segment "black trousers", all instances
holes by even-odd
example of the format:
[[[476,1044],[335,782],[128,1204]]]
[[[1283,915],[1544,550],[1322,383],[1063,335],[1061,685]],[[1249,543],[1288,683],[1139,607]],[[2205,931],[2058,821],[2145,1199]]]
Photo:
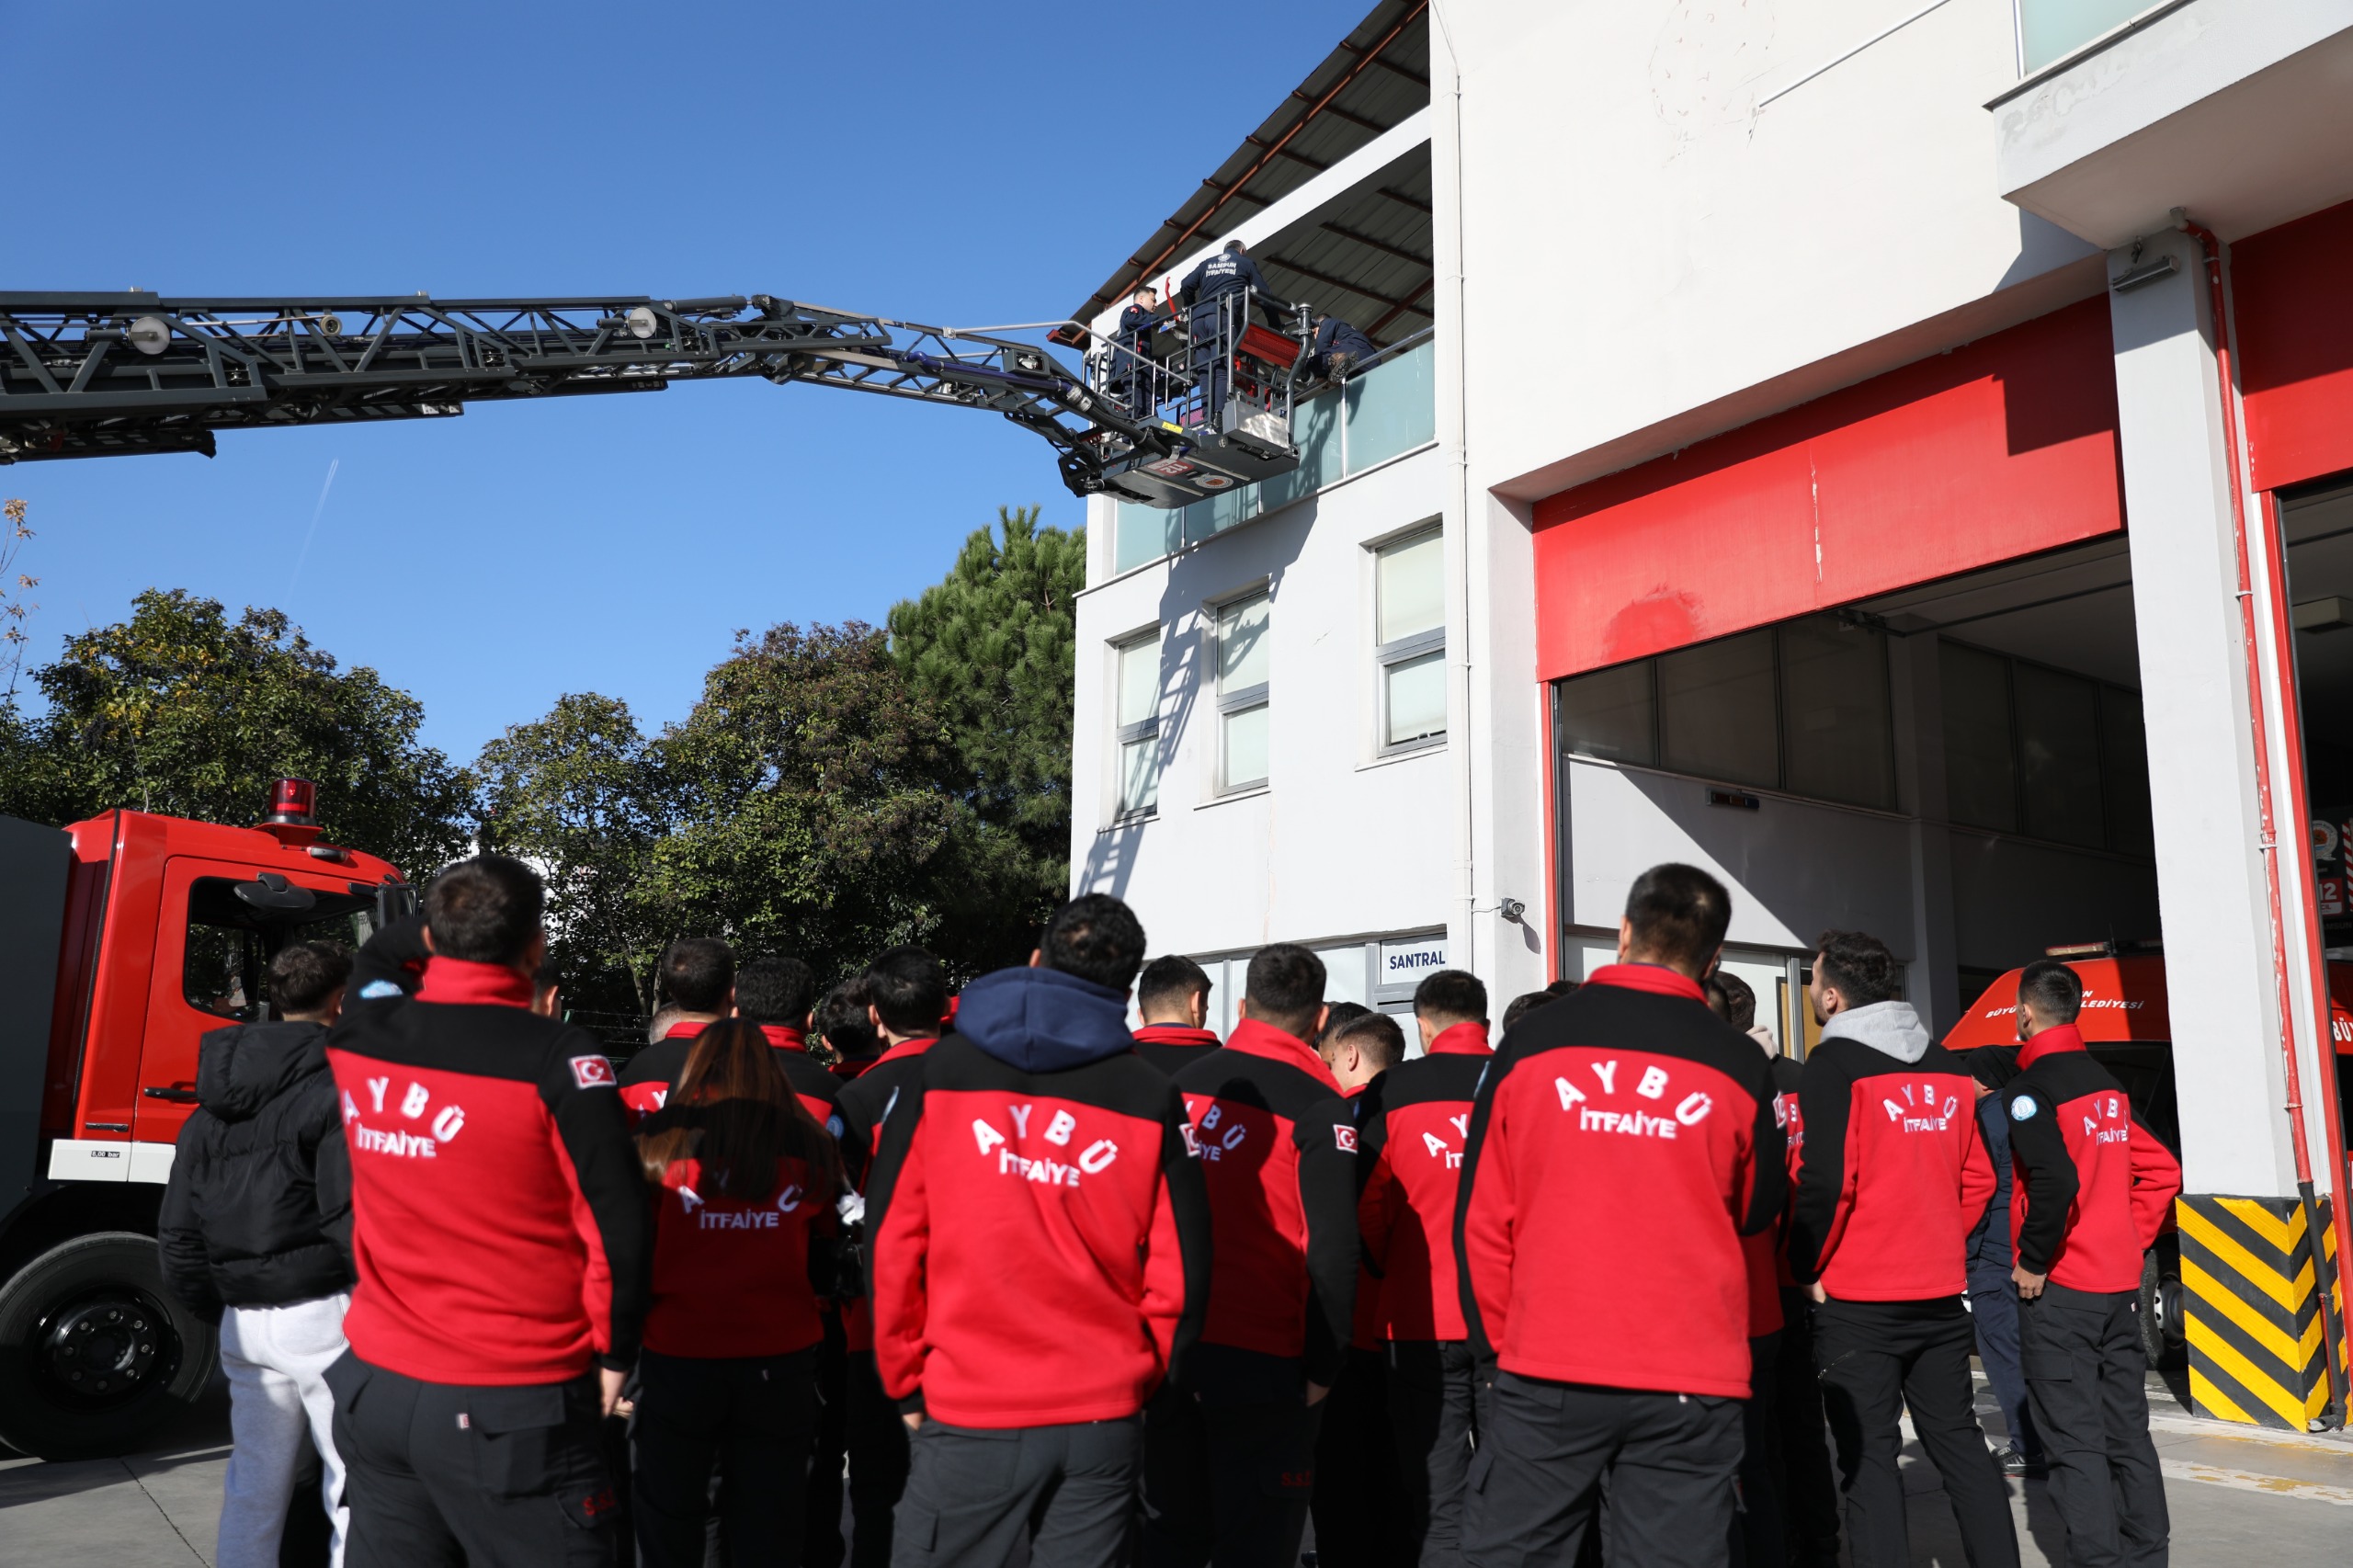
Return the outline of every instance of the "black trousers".
[[[1122,1568],[1127,1563],[1143,1437],[1140,1417],[1007,1430],[950,1426],[928,1418],[913,1437],[909,1482],[898,1509],[892,1561],[907,1568],[953,1564],[958,1568],[995,1568],[1012,1562],[1017,1549],[1026,1539],[1031,1568]]]
[[[2028,1392],[2051,1469],[2050,1493],[2065,1525],[2069,1568],[2162,1568],[2168,1559],[2169,1518],[2156,1453],[2149,1432],[2144,1359],[2136,1323],[2136,1292],[2089,1293],[2047,1283],[2041,1296],[2019,1303],[2023,1362]]]
[[[1302,1395],[1270,1401],[1201,1400],[1188,1390],[1165,1384],[1145,1411],[1144,1562],[1148,1568],[1199,1568],[1214,1561],[1218,1568],[1296,1568],[1315,1479],[1314,1459],[1322,1406],[1305,1406]]]
[[[1839,1500],[1825,1430],[1825,1419],[1812,1330],[1810,1296],[1800,1288],[1784,1288],[1779,1291],[1785,1324],[1772,1375],[1782,1483],[1781,1499],[1786,1560],[1794,1568],[1836,1568],[1841,1524]]]
[[[710,1482],[715,1464],[723,1475],[720,1506],[729,1561],[736,1568],[798,1568],[802,1557],[806,1471],[816,1422],[814,1376],[818,1352],[814,1347],[787,1356],[744,1358],[696,1358],[642,1352],[635,1426],[632,1506],[641,1562],[647,1568],[699,1568],[704,1561]]]
[[[1397,1450],[1391,1437],[1389,1366],[1383,1351],[1351,1348],[1320,1413],[1310,1509],[1319,1561],[1337,1568],[1412,1568],[1415,1559],[1404,1540]]]
[[[815,1425],[804,1493],[803,1568],[840,1568],[850,1550],[842,1530],[844,1472],[849,1419],[847,1389],[848,1356],[838,1310],[823,1312],[824,1336],[818,1348],[814,1375]]]
[[[886,1568],[892,1556],[893,1515],[907,1484],[910,1469],[910,1436],[897,1406],[881,1387],[873,1352],[852,1352],[847,1368],[847,1414],[848,1487],[853,1523],[850,1560],[853,1568]]]
[[[463,1568],[467,1564],[559,1564],[568,1568],[604,1568],[612,1562],[616,1492],[601,1451],[599,1402],[593,1377],[555,1384],[486,1387],[426,1383],[370,1364],[347,1351],[324,1374],[335,1399],[333,1436],[347,1470],[344,1498],[351,1512],[345,1556],[349,1568]]]
[[[1976,1419],[1969,1359],[1973,1340],[1969,1314],[1957,1296],[1924,1301],[1875,1302],[1831,1300],[1813,1308],[1813,1325],[1825,1404],[1847,1506],[1847,1526],[1852,1568],[1908,1568],[1911,1556],[1898,1461],[1902,1444],[1901,1418],[1907,1409],[1917,1438],[1941,1477],[1971,1568],[2017,1568],[2019,1559],[2006,1484]]]
[[[1734,1517],[1734,1479],[1741,1455],[1741,1402],[1731,1398],[1629,1391],[1550,1381],[1499,1371],[1489,1396],[1482,1442],[1470,1471],[1462,1557],[1473,1568],[1574,1564],[1590,1535],[1602,1489],[1608,1487],[1610,1559],[1643,1568],[1722,1568]]]
[[[1980,1360],[2009,1428],[2010,1446],[2034,1460],[2044,1456],[2029,1407],[2022,1365],[2020,1339],[2020,1301],[2015,1282],[2005,1273],[1997,1278],[1972,1278],[1970,1291],[1973,1333]]]
[[[1752,1397],[1742,1405],[1743,1454],[1738,1470],[1738,1513],[1731,1540],[1732,1568],[1784,1568],[1786,1549],[1782,1498],[1786,1484],[1779,1439],[1776,1376],[1782,1337],[1778,1332],[1750,1338]]]
[[[1391,1344],[1388,1385],[1389,1426],[1395,1443],[1400,1497],[1404,1509],[1408,1559],[1429,1568],[1453,1568],[1461,1562],[1463,1507],[1469,1468],[1479,1437],[1477,1367],[1466,1341],[1403,1341]],[[1319,1548],[1324,1533],[1319,1517],[1317,1529]]]

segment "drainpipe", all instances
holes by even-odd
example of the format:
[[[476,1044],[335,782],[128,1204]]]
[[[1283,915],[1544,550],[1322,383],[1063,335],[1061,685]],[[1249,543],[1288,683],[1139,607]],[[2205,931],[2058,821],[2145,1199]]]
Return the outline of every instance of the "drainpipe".
[[[2336,1273],[2326,1258],[2314,1185],[2293,1028],[2292,983],[2284,926],[2279,841],[2253,589],[2222,244],[2214,233],[2176,209],[2176,226],[2200,244],[2206,265],[2234,534],[2238,603],[2248,685],[2261,846],[2264,859],[2280,1045],[2298,1192],[2303,1204],[2325,1331],[2331,1400],[2318,1426],[2336,1430],[2346,1424],[2346,1371],[2340,1357],[2340,1324],[2333,1296]],[[2284,580],[2275,533],[2274,547],[2267,551],[2271,648],[2282,682],[2283,727],[2291,756],[2301,755],[2298,717],[2285,687],[2293,653],[2284,600]],[[2332,1163],[2332,1216],[2340,1262],[2353,1255],[2342,1181]],[[2324,971],[2314,979],[2317,1025],[2325,1037],[2331,1027]]]
[[[1446,286],[1451,296],[1457,369],[1455,403],[1449,434],[1450,498],[1458,533],[1460,636],[1449,636],[1449,753],[1457,799],[1455,857],[1454,924],[1463,934],[1465,952],[1449,958],[1459,967],[1475,973],[1481,944],[1473,924],[1475,901],[1475,787],[1471,723],[1472,691],[1471,649],[1473,596],[1472,499],[1467,450],[1467,354],[1461,89],[1460,62],[1443,11],[1433,2],[1429,13],[1447,47],[1449,85],[1443,109],[1452,148],[1454,246]]]

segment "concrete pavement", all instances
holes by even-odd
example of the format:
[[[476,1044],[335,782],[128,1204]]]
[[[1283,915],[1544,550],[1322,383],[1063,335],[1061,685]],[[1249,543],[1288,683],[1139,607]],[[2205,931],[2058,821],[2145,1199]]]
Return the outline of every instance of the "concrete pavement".
[[[21,1459],[0,1460],[0,1566],[89,1562],[114,1568],[211,1568],[220,1491],[229,1452],[226,1387],[218,1386],[183,1426],[139,1454],[123,1458],[51,1463]],[[2174,1562],[2180,1568],[2264,1568],[2268,1563],[2341,1562],[2353,1537],[2353,1440],[2263,1433],[2189,1417],[2171,1392],[2152,1379],[2153,1416],[2172,1517]],[[1957,1533],[1934,1471],[1908,1446],[1904,1462],[1915,1565],[1963,1568]],[[2059,1524],[2040,1482],[2013,1486],[2013,1506],[2025,1568],[2049,1568],[2064,1561]],[[2002,1436],[1999,1414],[1981,1382],[1979,1406],[1990,1436]]]

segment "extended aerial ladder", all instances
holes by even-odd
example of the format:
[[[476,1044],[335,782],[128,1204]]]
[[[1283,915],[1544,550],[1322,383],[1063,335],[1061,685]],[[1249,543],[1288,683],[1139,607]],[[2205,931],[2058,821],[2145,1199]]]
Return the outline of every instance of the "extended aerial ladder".
[[[998,414],[1051,444],[1065,484],[1077,495],[1107,493],[1156,506],[1175,506],[1296,468],[1290,392],[1305,335],[1303,318],[1291,336],[1250,324],[1245,308],[1218,312],[1213,335],[1157,358],[1102,343],[1075,373],[1043,348],[988,332],[930,327],[758,295],[678,300],[625,297],[438,301],[428,297],[179,299],[139,291],[110,294],[0,292],[0,461],[214,450],[216,432],[457,415],[471,403],[665,390],[676,382],[748,378],[832,386]]]

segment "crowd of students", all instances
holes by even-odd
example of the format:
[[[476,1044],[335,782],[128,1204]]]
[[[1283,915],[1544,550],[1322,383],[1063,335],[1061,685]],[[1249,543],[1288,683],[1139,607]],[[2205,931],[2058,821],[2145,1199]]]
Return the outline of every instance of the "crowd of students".
[[[2073,1028],[2081,986],[2063,964],[2035,964],[2020,984],[2020,1050],[1951,1057],[1901,999],[1897,962],[1870,936],[1827,933],[1813,959],[1812,1002],[1824,1030],[1801,1067],[1755,1026],[1753,995],[1718,968],[1730,896],[1692,867],[1654,867],[1631,889],[1615,963],[1512,1001],[1491,1047],[1484,985],[1458,970],[1422,982],[1411,1023],[1326,997],[1323,963],[1289,943],[1256,954],[1231,1034],[1209,1030],[1210,979],[1186,958],[1146,959],[1144,929],[1120,900],[1086,894],[1055,914],[1029,964],[950,986],[929,953],[896,948],[821,998],[806,965],[688,938],[664,954],[655,1038],[622,1065],[563,1016],[536,875],[517,861],[483,855],[435,878],[420,921],[379,932],[356,956],[296,943],[272,961],[273,1021],[210,1035],[161,1232],[170,1287],[222,1324],[234,1426],[218,1562],[271,1563],[303,1447],[323,1455],[338,1563],[1063,1564],[1293,1568],[1312,1512],[1321,1566],[1614,1562],[1828,1568],[1844,1535],[1853,1568],[1909,1562],[1898,1454],[1904,1415],[1942,1477],[1972,1568],[2018,1562],[2006,1483],[1975,1415],[1969,1358],[1988,1201],[2006,1189],[2024,1392],[2077,1568],[2164,1562],[2167,1532],[2131,1315],[2141,1265],[2179,1176]]]

